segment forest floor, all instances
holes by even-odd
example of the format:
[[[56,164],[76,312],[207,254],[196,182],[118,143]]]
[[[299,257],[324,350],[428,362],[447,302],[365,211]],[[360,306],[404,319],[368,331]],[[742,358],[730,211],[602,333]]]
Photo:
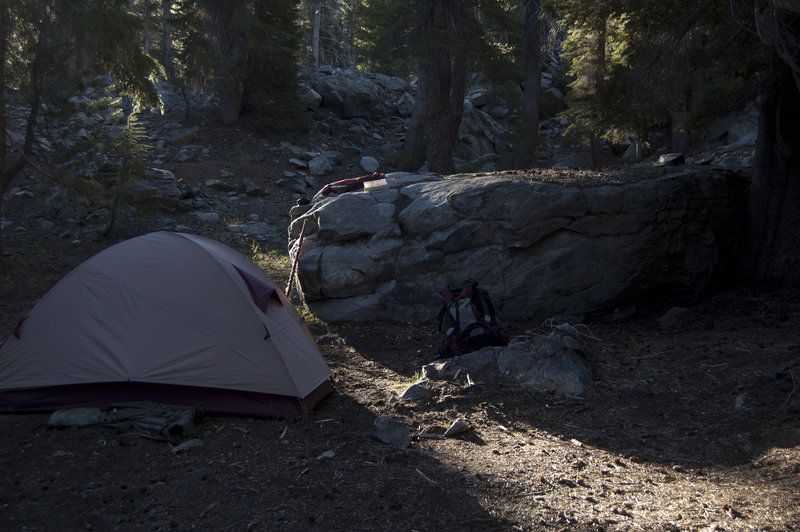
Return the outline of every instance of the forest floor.
[[[797,293],[734,290],[710,296],[691,307],[684,327],[663,330],[655,317],[582,324],[589,347],[585,355],[595,380],[582,398],[530,393],[492,372],[431,383],[435,394],[423,400],[396,400],[433,357],[440,343],[435,324],[311,323],[311,329],[334,375],[334,392],[304,419],[284,420],[212,416],[199,417],[193,438],[204,444],[181,452],[175,447],[190,437],[167,442],[149,438],[132,429],[100,427],[54,429],[47,426],[49,414],[0,414],[0,529],[9,530],[597,530],[800,530],[800,303]],[[71,269],[105,244],[76,246],[29,231],[4,234],[0,281],[0,336],[4,337],[41,295]],[[393,448],[368,437],[375,418],[384,414],[405,422],[413,441],[408,449]],[[511,335],[547,333],[558,317],[500,317]],[[178,177],[198,182],[216,176],[229,161],[169,166]],[[244,205],[264,210],[285,227],[293,197],[274,187],[267,203]],[[286,250],[261,255],[276,281],[286,282]],[[455,437],[440,436],[459,417],[471,428]],[[255,172],[268,186],[282,170],[261,165]],[[158,228],[121,226],[115,238],[124,238]]]

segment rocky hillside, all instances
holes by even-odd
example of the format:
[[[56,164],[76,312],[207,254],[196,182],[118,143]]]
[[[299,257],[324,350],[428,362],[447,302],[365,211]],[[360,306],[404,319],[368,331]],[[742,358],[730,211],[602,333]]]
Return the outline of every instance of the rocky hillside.
[[[160,87],[166,112],[143,112],[138,117],[149,139],[148,178],[130,184],[116,227],[135,226],[198,231],[245,246],[250,241],[285,249],[289,209],[297,198],[312,195],[325,183],[379,170],[389,171],[404,138],[413,106],[414,87],[401,79],[364,72],[323,68],[301,70],[298,91],[312,117],[312,126],[306,135],[289,138],[254,134],[246,116],[234,127],[220,128],[216,122],[216,101],[205,93],[186,95],[165,84]],[[107,190],[117,164],[111,146],[129,111],[120,99],[100,97],[100,89],[91,87],[59,109],[45,108],[39,125],[34,164],[16,180],[4,199],[1,223],[5,239],[19,232],[41,231],[75,245],[100,239],[110,219]],[[501,167],[513,144],[514,104],[490,88],[475,82],[468,94],[455,152],[458,167],[466,171],[491,171]],[[567,123],[553,116],[562,109],[563,79],[556,64],[543,73],[540,167],[580,168],[589,164],[585,151],[560,137]],[[669,163],[688,161],[747,167],[751,157],[755,124],[752,112],[718,121],[708,129],[708,151],[660,159]],[[22,145],[27,108],[12,95],[8,108],[11,159]],[[624,148],[608,146],[606,152],[609,164],[634,162]]]

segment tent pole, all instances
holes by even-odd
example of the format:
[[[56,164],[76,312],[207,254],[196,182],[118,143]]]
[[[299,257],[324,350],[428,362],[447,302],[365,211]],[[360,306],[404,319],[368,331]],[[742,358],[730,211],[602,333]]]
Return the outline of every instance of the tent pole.
[[[290,293],[292,289],[298,264],[301,248],[304,238],[304,236],[308,219],[304,219],[299,238],[298,239],[297,250],[293,262],[285,292],[287,297],[291,297]]]

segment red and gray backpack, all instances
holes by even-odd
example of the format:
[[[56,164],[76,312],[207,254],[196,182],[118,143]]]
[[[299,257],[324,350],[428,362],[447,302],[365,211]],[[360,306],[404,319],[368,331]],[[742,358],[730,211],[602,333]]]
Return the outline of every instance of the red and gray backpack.
[[[443,336],[443,344],[436,358],[446,358],[472,352],[487,346],[500,346],[507,345],[509,340],[507,334],[496,322],[495,310],[487,292],[479,287],[477,282],[471,279],[466,281],[458,288],[446,288],[439,291],[443,301],[443,306],[439,314],[439,330]]]

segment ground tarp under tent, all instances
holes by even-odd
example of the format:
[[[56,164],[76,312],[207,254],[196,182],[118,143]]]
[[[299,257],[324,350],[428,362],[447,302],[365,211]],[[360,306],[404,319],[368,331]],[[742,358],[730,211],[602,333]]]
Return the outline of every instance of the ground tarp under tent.
[[[94,407],[122,401],[149,401],[194,407],[210,413],[268,416],[294,416],[307,412],[331,391],[330,371],[306,325],[289,300],[262,269],[240,253],[216,241],[185,233],[155,232],[116,244],[85,261],[54,286],[34,307],[0,347],[0,412],[45,411],[63,408]]]

